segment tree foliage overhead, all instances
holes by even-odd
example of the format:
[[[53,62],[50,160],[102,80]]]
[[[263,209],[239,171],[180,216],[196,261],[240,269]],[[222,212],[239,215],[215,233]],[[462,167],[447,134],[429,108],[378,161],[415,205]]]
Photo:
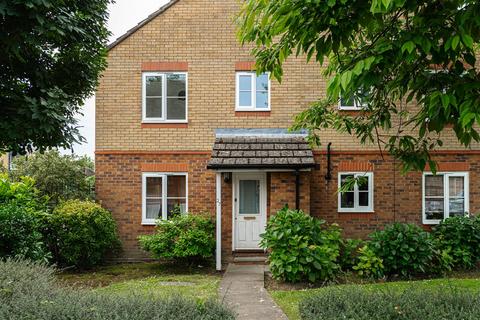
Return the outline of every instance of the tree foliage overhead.
[[[106,46],[109,34],[105,24],[108,17],[107,7],[111,0],[0,0],[0,151],[12,151],[22,153],[36,149],[43,150],[52,147],[62,147],[69,148],[73,143],[83,140],[78,132],[75,116],[80,112],[83,101],[93,93],[97,85],[99,75],[106,65]]]
[[[467,147],[480,140],[478,125],[480,121],[480,77],[476,55],[480,41],[480,0],[311,0],[307,1],[289,0],[246,0],[239,17],[239,37],[242,43],[252,42],[256,44],[253,53],[257,59],[257,72],[271,71],[273,77],[281,81],[283,64],[290,55],[305,55],[308,61],[313,58],[321,64],[328,61],[325,73],[329,79],[326,96],[296,117],[294,128],[310,129],[313,142],[320,143],[321,129],[331,128],[357,136],[361,143],[374,143],[402,162],[404,170],[423,170],[427,163],[434,169],[435,165],[430,153],[442,145],[442,132],[453,131],[460,144]],[[339,98],[354,99],[357,92],[365,92],[366,108],[356,116],[346,115],[331,106],[338,105]]]

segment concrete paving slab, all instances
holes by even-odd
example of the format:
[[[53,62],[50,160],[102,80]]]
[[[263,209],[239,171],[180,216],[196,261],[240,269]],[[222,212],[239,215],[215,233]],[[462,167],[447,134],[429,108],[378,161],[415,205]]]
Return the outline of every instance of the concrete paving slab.
[[[238,316],[237,320],[289,320],[286,316],[274,301],[264,287],[264,278],[265,266],[261,265],[240,265],[230,264],[227,269],[221,282],[219,292],[221,301],[222,301],[236,311]]]

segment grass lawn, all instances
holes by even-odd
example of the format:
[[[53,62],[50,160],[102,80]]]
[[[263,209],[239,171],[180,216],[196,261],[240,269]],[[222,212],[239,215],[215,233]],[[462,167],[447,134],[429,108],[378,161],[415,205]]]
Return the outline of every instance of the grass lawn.
[[[170,264],[152,263],[137,263],[135,264],[125,264],[102,267],[92,271],[79,273],[73,272],[65,272],[58,275],[59,280],[67,285],[87,289],[92,289],[105,294],[133,294],[163,297],[171,296],[173,294],[178,294],[204,301],[208,299],[217,297],[217,290],[222,276],[209,267],[200,268],[198,267],[192,269],[175,266]]]
[[[343,285],[346,286],[360,286],[367,290],[378,289],[404,290],[412,286],[415,286],[424,289],[433,288],[431,289],[446,288],[455,288],[476,291],[480,291],[480,279],[468,279],[446,278],[444,279],[438,279],[419,281],[410,281],[394,282],[359,285]],[[294,290],[289,291],[277,290],[270,291],[273,298],[286,314],[290,320],[296,320],[300,319],[298,307],[299,302],[305,298],[334,288],[336,286],[330,286],[316,289]]]

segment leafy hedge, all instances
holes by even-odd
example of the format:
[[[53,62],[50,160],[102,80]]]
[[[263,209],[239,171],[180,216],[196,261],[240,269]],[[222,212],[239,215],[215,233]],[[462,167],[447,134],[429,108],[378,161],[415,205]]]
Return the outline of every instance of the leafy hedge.
[[[480,313],[480,294],[466,291],[457,291],[446,287],[439,289],[409,289],[404,292],[362,289],[357,287],[349,287],[332,290],[328,290],[301,301],[299,309],[302,320],[316,320],[320,319],[339,320],[349,319],[362,320],[410,320],[414,319],[431,320],[445,319],[454,320],[477,320]]]
[[[90,291],[74,290],[60,287],[55,283],[54,270],[36,263],[17,260],[0,261],[0,319],[20,320],[27,319],[45,320],[58,319],[78,319],[101,320],[107,319],[124,320],[168,320],[172,319],[181,320],[235,320],[234,314],[220,303],[212,301],[205,303],[199,303],[179,297],[173,297],[169,299],[156,299],[146,296],[103,295]]]
[[[69,266],[73,265],[81,268],[90,267],[100,263],[108,252],[117,248],[119,244],[116,223],[110,212],[103,208],[99,204],[89,201],[71,200],[58,205],[51,215],[46,215],[44,221],[44,234],[55,261],[59,264]]]
[[[215,224],[210,216],[206,215],[190,214],[174,215],[169,221],[158,220],[155,234],[140,236],[139,241],[142,249],[151,253],[154,258],[161,259],[185,260],[191,262],[212,258],[215,250]]]
[[[307,280],[314,282],[318,280],[332,279],[341,268],[337,261],[340,255],[341,237],[341,232],[337,225],[327,226],[324,221],[312,217],[301,211],[297,211],[284,208],[271,218],[267,224],[266,231],[262,236],[261,246],[270,251],[269,260],[271,273],[274,278],[292,282]]]

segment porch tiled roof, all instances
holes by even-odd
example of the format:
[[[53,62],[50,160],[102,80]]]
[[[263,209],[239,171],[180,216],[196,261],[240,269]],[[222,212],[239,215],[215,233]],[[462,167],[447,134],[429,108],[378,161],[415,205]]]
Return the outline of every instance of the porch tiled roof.
[[[217,137],[213,148],[212,155],[208,165],[208,169],[244,169],[248,168],[255,169],[301,169],[314,167],[315,163],[312,150],[303,136],[293,135],[295,136],[282,135],[284,136],[239,136]]]

